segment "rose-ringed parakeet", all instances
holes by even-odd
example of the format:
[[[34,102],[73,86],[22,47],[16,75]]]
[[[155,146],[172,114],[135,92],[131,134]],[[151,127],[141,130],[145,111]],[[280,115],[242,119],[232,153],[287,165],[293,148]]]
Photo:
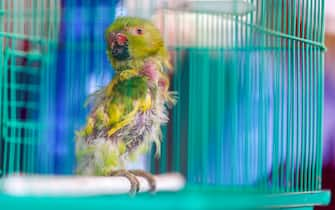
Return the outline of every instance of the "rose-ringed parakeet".
[[[140,154],[147,152],[153,142],[156,146],[156,157],[160,154],[161,125],[168,122],[167,107],[171,107],[175,102],[174,93],[169,91],[169,71],[171,67],[169,61],[169,55],[159,31],[150,21],[133,17],[119,17],[105,30],[105,38],[107,45],[107,56],[115,71],[115,75],[108,85],[90,96],[89,101],[92,105],[92,110],[87,119],[85,127],[77,132],[76,144],[77,170],[78,174],[93,175],[117,175],[127,177],[131,183],[131,192],[136,192],[139,188],[139,183],[135,176],[143,176],[148,180],[152,190],[155,190],[155,183],[151,174],[138,170],[126,171],[126,163],[135,158]]]

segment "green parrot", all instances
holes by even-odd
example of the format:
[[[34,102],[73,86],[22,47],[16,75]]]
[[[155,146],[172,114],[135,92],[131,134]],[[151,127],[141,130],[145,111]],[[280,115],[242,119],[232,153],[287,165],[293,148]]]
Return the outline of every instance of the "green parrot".
[[[117,176],[124,176],[130,180],[132,192],[137,192],[139,188],[139,183],[135,176],[141,176],[147,179],[153,192],[155,189],[155,183],[152,174],[139,170],[126,170],[127,163],[133,161],[140,155],[148,152],[153,142],[156,146],[156,157],[160,156],[161,125],[168,123],[168,108],[173,106],[176,102],[175,92],[169,91],[169,75],[172,73],[168,51],[165,46],[159,30],[148,20],[132,17],[119,17],[105,30],[105,38],[107,45],[107,56],[115,71],[115,75],[107,86],[97,91],[88,98],[88,103],[92,104],[92,109],[87,119],[86,125],[76,133],[77,174],[86,175]]]

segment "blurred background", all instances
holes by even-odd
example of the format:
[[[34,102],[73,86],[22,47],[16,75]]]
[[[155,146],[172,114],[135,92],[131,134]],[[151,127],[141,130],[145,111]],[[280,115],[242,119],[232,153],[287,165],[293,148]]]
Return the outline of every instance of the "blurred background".
[[[325,87],[324,116],[323,145],[323,189],[332,189],[333,195],[332,205],[327,207],[317,207],[321,209],[335,209],[334,195],[335,193],[335,11],[335,0],[326,0],[326,4],[325,8],[326,12],[325,39],[327,50],[325,57]],[[61,29],[64,33],[68,28],[77,27],[78,32],[76,36],[83,35],[80,37],[61,37],[60,40],[66,41],[67,39],[80,40],[84,43],[86,38],[92,40],[91,45],[100,43],[103,30],[116,16],[124,14],[130,14],[138,12],[131,9],[140,8],[144,11],[140,13],[150,14],[150,10],[154,8],[162,2],[157,0],[154,5],[149,1],[145,1],[140,5],[136,5],[136,1],[126,1],[126,4],[121,4],[119,0],[110,1],[82,1],[82,7],[72,7],[73,10],[63,14],[78,16],[91,6],[96,9],[92,15],[96,22],[92,22],[88,18],[86,22],[93,25],[88,28],[86,23],[74,22],[61,23]],[[100,74],[92,77],[91,84],[97,84],[104,85],[112,75],[109,65],[105,59],[104,63],[99,62],[101,52],[87,52],[87,57],[93,58],[89,68],[96,68]],[[172,45],[178,41],[174,34],[175,30],[179,30],[175,24],[171,24],[165,32],[167,38],[167,42]],[[175,20],[173,14],[167,15],[168,20],[162,20],[162,17],[158,11],[153,19],[157,25],[162,27],[163,21],[171,22]],[[192,31],[193,19],[185,17],[181,21],[189,28],[182,29],[185,31]],[[191,33],[183,33],[183,40],[190,43],[194,42],[195,36]],[[61,158],[65,156],[61,152],[68,152],[67,148],[59,148],[59,158],[55,158],[61,162]],[[111,9],[111,5],[115,5],[119,8],[115,12]],[[62,52],[62,47],[59,52],[65,57],[70,56],[65,54],[67,51]],[[87,92],[91,92],[98,87],[92,86]],[[94,34],[90,34],[90,27],[94,27]],[[160,167],[171,167],[171,163],[167,162],[166,165]],[[66,5],[66,8],[71,8],[64,0],[62,5]],[[62,135],[62,128],[59,128],[58,135]],[[78,21],[82,19],[70,18],[71,20]],[[59,81],[62,81],[61,75],[59,75]],[[60,167],[59,170],[64,170],[64,167]],[[65,113],[61,118],[66,118]],[[63,105],[59,104],[60,110]],[[78,116],[83,114],[81,111]],[[57,138],[60,139],[67,139],[65,138]],[[168,1],[171,3],[175,1]],[[59,98],[64,97],[60,95]],[[80,27],[84,25],[86,27]],[[97,62],[95,63],[95,57]],[[98,50],[99,48],[94,48]],[[76,54],[77,52],[72,52]]]
[[[92,14],[95,18],[83,20],[84,19],[67,17],[66,18],[74,21],[61,24],[62,35],[66,35],[66,30],[70,28],[76,27],[77,33],[60,38],[61,43],[60,51],[61,57],[60,61],[65,60],[63,57],[75,56],[78,53],[89,53],[83,56],[93,58],[90,62],[90,68],[94,69],[98,69],[99,74],[92,77],[91,84],[97,84],[104,85],[112,75],[109,65],[105,59],[104,63],[99,62],[103,56],[103,49],[93,48],[101,51],[93,52],[72,52],[74,55],[67,55],[68,51],[62,48],[62,41],[80,40],[85,44],[87,39],[92,40],[91,45],[100,45],[102,34],[104,29],[116,16],[124,14],[130,14],[138,12],[131,9],[140,8],[144,11],[140,13],[149,14],[150,12],[145,13],[161,3],[163,1],[157,1],[154,5],[149,1],[145,1],[140,5],[136,5],[136,1],[128,1],[124,4],[117,0],[111,1],[83,1],[81,7],[72,7],[68,5],[67,1],[63,1],[63,6],[71,10],[62,14],[67,15],[80,16],[80,14],[86,14],[85,10],[89,9],[89,7],[95,8]],[[324,113],[323,148],[323,189],[332,189],[335,195],[335,11],[335,1],[331,0],[326,0],[326,34],[325,41],[327,49],[325,57],[325,90]],[[167,42],[172,45],[178,41],[174,35],[175,30],[179,30],[175,24],[171,24],[165,32],[167,38]],[[157,25],[162,27],[163,21],[171,22],[175,20],[173,14],[167,16],[168,20],[162,20],[162,17],[158,11],[153,19]],[[185,31],[192,31],[193,19],[185,17],[181,20],[189,28],[182,29]],[[195,37],[193,33],[183,33],[183,40],[190,43],[194,42]],[[64,157],[63,153],[69,152],[69,148],[58,148],[59,157],[55,159],[63,163],[61,158]],[[332,205],[328,207],[318,207],[321,209],[335,209],[334,195]],[[59,113],[64,113],[64,115],[59,115],[61,121],[66,122],[66,114],[59,109]],[[91,92],[99,87],[93,85],[87,92]],[[59,171],[65,170],[62,164],[56,164],[56,167],[60,166]],[[113,4],[119,8],[115,11],[111,10]],[[62,130],[61,126],[57,135],[63,136]],[[168,167],[172,164],[167,161],[166,165],[160,167]],[[77,112],[79,117],[86,111],[82,110],[82,112]],[[60,83],[62,80],[62,75],[58,75]],[[64,105],[59,103],[58,107],[61,109]],[[94,33],[92,34],[91,26],[94,28]],[[60,145],[66,145],[61,143],[56,143]],[[64,96],[59,95],[60,99]],[[88,21],[83,23],[79,21]],[[57,139],[67,139],[61,138],[57,137]],[[59,62],[61,66],[63,62]],[[92,19],[96,22],[91,22]],[[93,24],[89,26],[86,24]]]
[[[22,151],[29,151],[27,157],[36,156],[30,154],[38,153],[37,158],[38,167],[31,166],[31,171],[41,173],[72,174],[75,161],[74,156],[74,144],[68,142],[74,137],[74,131],[84,124],[88,109],[80,105],[84,103],[86,96],[108,83],[113,73],[105,55],[105,47],[103,37],[104,30],[118,16],[128,14],[132,15],[136,14],[149,15],[155,9],[163,4],[164,0],[123,1],[117,0],[78,0],[74,1],[62,0],[60,4],[50,5],[33,5],[28,2],[44,2],[42,1],[17,1],[0,2],[1,8],[19,8],[25,5],[48,8],[55,13],[55,20],[48,16],[41,20],[41,30],[31,29],[35,34],[42,33],[44,25],[59,24],[59,31],[49,30],[47,35],[52,37],[47,49],[56,48],[55,56],[49,51],[48,67],[50,74],[35,78],[42,83],[40,90],[57,87],[57,90],[50,91],[55,95],[46,94],[39,96],[24,95],[26,102],[31,97],[40,104],[46,104],[41,112],[24,107],[17,118],[21,120],[38,119],[37,113],[48,119],[43,119],[48,125],[39,125],[30,126],[35,128],[42,127],[44,136],[35,136],[28,125],[23,131],[11,131],[18,140],[24,136],[24,140],[47,139],[35,148],[27,150],[20,144],[10,144],[1,142],[0,150],[9,153],[0,157],[4,159],[0,161],[9,172],[21,171]],[[164,131],[172,141],[163,141],[162,161],[155,161],[149,157],[145,157],[136,163],[136,167],[145,168],[149,165],[155,166],[153,172],[164,172],[174,170],[179,170],[185,174],[191,167],[194,182],[199,181],[198,177],[202,177],[206,183],[215,183],[214,178],[215,169],[226,170],[217,174],[223,177],[215,181],[227,184],[232,181],[222,176],[233,177],[229,172],[229,168],[233,167],[235,162],[231,161],[224,169],[216,166],[209,154],[224,153],[228,158],[231,144],[224,148],[221,140],[207,147],[206,155],[204,163],[206,172],[202,174],[195,169],[201,168],[196,161],[192,161],[192,167],[186,164],[191,163],[186,153],[188,147],[187,142],[179,140],[188,136],[184,119],[188,119],[186,107],[181,107],[176,116],[181,116],[178,126],[181,128],[174,137],[173,126],[169,125]],[[326,0],[326,25],[325,84],[323,141],[323,171],[322,188],[332,190],[335,195],[335,12],[335,0]],[[213,28],[209,28],[206,15],[202,16],[204,21],[197,25],[198,21],[191,16],[185,15],[178,19],[176,13],[168,13],[164,15],[158,10],[151,18],[161,29],[169,46],[189,46],[200,40],[200,45],[209,46],[215,46],[215,39],[211,40],[208,34],[215,33],[215,26],[219,25],[220,19],[215,17],[211,19]],[[42,51],[31,41],[25,40],[10,42],[3,38],[7,45],[21,51],[15,54],[24,57],[15,64],[32,69],[40,69]],[[189,69],[190,52],[171,50],[172,59],[178,68]],[[251,179],[239,181],[243,184],[255,183],[254,178],[260,179],[260,174],[252,174],[254,169],[251,164],[243,168],[246,162],[237,160],[242,169],[236,169],[237,172],[244,172]],[[233,32],[229,31],[236,42],[219,43],[228,48],[242,40],[245,28]],[[262,148],[264,157],[257,156],[258,150],[257,142],[252,146],[244,146],[255,153],[254,160],[270,157],[271,150],[266,147]],[[261,165],[266,178],[262,177],[260,182],[267,182],[271,177],[271,157]],[[267,53],[269,66],[281,66],[273,55]],[[230,8],[238,15],[248,12],[249,8]],[[213,66],[216,54],[212,53],[206,60],[208,66]],[[31,76],[18,76],[28,84],[34,83]],[[176,80],[181,80],[190,76],[185,73],[177,72]],[[249,54],[238,53],[240,60],[248,62]],[[224,69],[231,69],[229,62],[234,63],[230,60],[228,52]],[[14,155],[8,151],[15,152],[19,160],[8,167],[10,161],[14,161]],[[232,21],[223,21],[226,25],[220,29],[233,27]],[[19,22],[30,22],[26,17],[24,21],[8,15],[7,17]],[[18,31],[6,24],[2,31]],[[186,99],[189,93],[181,92],[181,101]],[[257,65],[256,61],[260,54],[254,53],[252,61]],[[334,195],[332,205],[321,209],[335,209]],[[202,155],[203,149],[199,143],[196,152]],[[35,61],[30,63],[31,58],[25,52],[33,53]],[[177,4],[179,0],[169,0],[170,6]],[[174,150],[174,143],[181,143],[179,150]],[[180,81],[174,81],[174,88],[180,86]],[[268,93],[265,86],[263,94],[267,100]],[[287,20],[291,20],[293,13],[287,13]],[[22,30],[29,29],[30,25],[23,25]],[[268,116],[271,111],[263,107]],[[225,75],[229,78],[233,75],[229,72]],[[196,30],[203,32],[199,34],[192,33]],[[249,112],[253,112],[252,107],[247,107]],[[240,155],[249,161],[247,155]],[[267,14],[271,12],[271,8],[267,8]],[[231,137],[227,131],[227,140]],[[271,147],[271,142],[264,140]],[[289,183],[282,183],[285,188]],[[188,101],[182,101],[181,104],[188,103]],[[285,165],[277,166],[284,169]],[[239,20],[245,20],[242,15]],[[238,104],[239,109],[244,105]],[[258,101],[251,101],[258,105]],[[226,112],[233,111],[226,108]],[[217,148],[216,153],[211,153]],[[202,39],[207,41],[202,43]]]
[[[335,1],[331,0],[326,0],[326,26],[325,24],[326,29],[325,42],[327,49],[325,56],[325,92],[324,113],[323,148],[324,153],[323,168],[323,187],[326,189],[332,189],[332,199],[331,206],[327,207],[317,207],[323,209],[335,209],[335,201],[334,197],[335,189],[335,12],[334,14],[335,6]]]
[[[71,34],[64,37],[60,37],[60,52],[61,58],[59,64],[62,65],[61,61],[65,61],[64,57],[72,56],[79,53],[88,54],[83,56],[93,58],[89,63],[90,67],[94,73],[94,69],[99,69],[100,74],[92,77],[91,83],[103,85],[107,83],[112,74],[110,67],[106,59],[102,58],[104,55],[103,48],[95,48],[98,52],[87,52],[89,51],[73,52],[74,55],[67,55],[68,51],[62,48],[62,42],[74,40],[84,43],[88,40],[92,40],[90,44],[98,46],[102,40],[102,33],[106,27],[116,16],[134,12],[132,9],[140,8],[144,11],[149,11],[162,2],[158,0],[154,5],[149,1],[145,1],[140,5],[136,5],[136,1],[126,1],[127,3],[122,5],[120,0],[106,0],[102,1],[84,1],[80,4],[76,3],[76,7],[71,7],[71,1],[63,1],[63,7],[72,11],[65,11],[63,15],[79,16],[82,14],[91,14],[92,18],[83,19],[79,18],[64,17],[63,19],[71,20],[74,22],[63,22],[61,25],[61,35],[65,36],[67,29],[76,28],[77,33]],[[323,171],[323,184],[324,188],[331,188],[335,191],[335,11],[335,1],[331,0],[326,0],[326,12],[325,41],[327,50],[325,57],[325,99],[324,106],[323,155],[324,168]],[[171,25],[166,33],[169,34],[168,44],[176,42],[174,35],[175,25]],[[159,27],[162,23],[162,18],[158,12],[153,19]],[[55,159],[62,163],[61,157],[64,156],[63,152],[68,152],[67,148],[59,148],[59,158]],[[190,31],[192,27],[192,19],[183,18],[189,28],[183,30]],[[190,33],[184,33],[183,38],[192,42],[194,34]],[[100,86],[93,86],[86,91],[91,92]],[[59,115],[61,121],[66,122],[65,115]],[[60,126],[58,135],[62,135],[62,129]],[[58,75],[60,83],[62,80],[62,75]],[[116,11],[112,8],[115,6],[119,7]],[[173,14],[168,17],[173,21]],[[64,106],[59,102],[59,109]],[[87,12],[91,6],[94,10]],[[59,113],[67,113],[60,110]],[[62,166],[59,170],[65,170]],[[103,59],[104,63],[98,62]],[[93,33],[91,27],[95,28]],[[61,138],[57,137],[57,139],[67,139]],[[65,145],[60,142],[59,145]],[[78,115],[84,114],[79,112]],[[61,94],[59,98],[63,97]],[[61,102],[60,98],[58,101]]]

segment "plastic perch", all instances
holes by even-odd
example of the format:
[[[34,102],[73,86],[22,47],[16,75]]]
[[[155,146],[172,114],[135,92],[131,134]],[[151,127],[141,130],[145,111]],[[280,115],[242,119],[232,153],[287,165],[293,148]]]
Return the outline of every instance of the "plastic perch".
[[[2,193],[18,196],[78,196],[99,195],[120,194],[129,193],[131,185],[127,178],[121,177],[99,177],[77,176],[8,176],[10,177],[3,178],[1,182]],[[156,187],[157,191],[168,191],[172,192],[181,190],[185,184],[185,180],[183,176],[177,173],[170,173],[168,174],[155,175],[154,177],[156,181]],[[140,183],[140,192],[145,192],[149,191],[149,185],[146,179],[141,177],[137,177]]]

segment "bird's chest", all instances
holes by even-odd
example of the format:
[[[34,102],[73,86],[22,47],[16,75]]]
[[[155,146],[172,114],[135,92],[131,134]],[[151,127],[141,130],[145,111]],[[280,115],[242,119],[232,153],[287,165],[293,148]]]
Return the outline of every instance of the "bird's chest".
[[[135,119],[133,122],[133,127],[138,129],[139,130],[144,130],[142,129],[149,131],[151,130],[150,127],[159,122],[159,117],[160,113],[162,110],[163,103],[159,93],[157,90],[149,89],[147,94],[145,98],[140,101],[140,111],[136,114]]]
[[[141,106],[142,106],[142,110],[135,115],[134,119],[129,126],[127,130],[128,130],[129,143],[127,146],[128,151],[132,151],[137,148],[141,143],[146,142],[150,142],[155,139],[159,138],[160,128],[161,124],[165,122],[167,117],[164,111],[164,104],[159,95],[153,96],[151,92],[150,92]]]

